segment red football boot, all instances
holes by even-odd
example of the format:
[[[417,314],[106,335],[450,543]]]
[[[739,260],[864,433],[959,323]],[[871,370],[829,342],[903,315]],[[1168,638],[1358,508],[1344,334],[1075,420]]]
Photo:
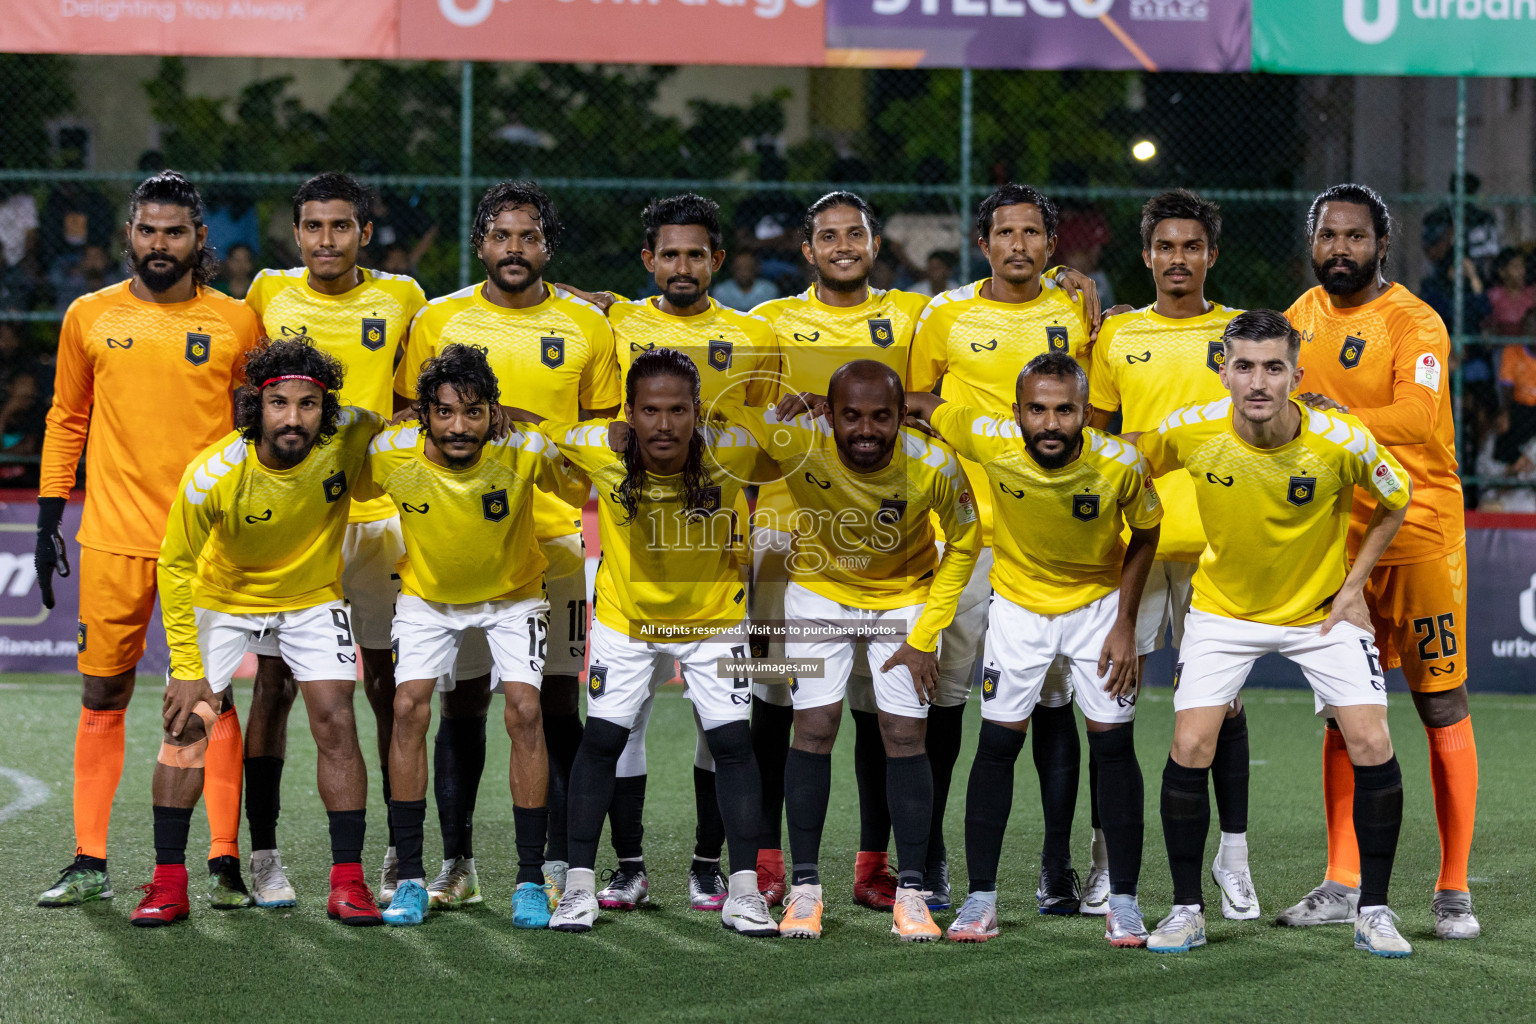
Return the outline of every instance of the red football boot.
[[[350,926],[372,926],[384,924],[372,893],[365,881],[361,863],[333,864],[330,875],[330,891],[327,908],[328,917]]]
[[[856,856],[853,895],[855,902],[872,909],[889,912],[894,907],[897,880],[889,865],[887,852],[859,851]]]
[[[786,872],[783,851],[778,849],[759,849],[757,859],[757,887],[769,907],[781,905],[787,893]]]
[[[156,865],[151,883],[140,887],[145,894],[139,904],[130,914],[129,920],[132,925],[144,927],[155,927],[164,926],[189,917],[188,878],[186,867],[182,865]]]

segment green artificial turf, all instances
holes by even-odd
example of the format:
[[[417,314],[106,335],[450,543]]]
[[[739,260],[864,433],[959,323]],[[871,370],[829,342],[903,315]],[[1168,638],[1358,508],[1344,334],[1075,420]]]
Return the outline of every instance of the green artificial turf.
[[[485,905],[432,917],[423,928],[347,929],[325,918],[328,839],[313,776],[315,757],[301,708],[292,716],[279,836],[300,904],[291,910],[215,912],[196,899],[189,922],[153,931],[131,928],[126,917],[152,868],[149,783],[159,737],[156,693],[148,679],[129,712],[126,766],[113,820],[110,867],[118,898],[72,910],[41,910],[34,903],[71,855],[71,769],[78,686],[63,676],[0,676],[0,808],[20,797],[15,771],[47,784],[47,801],[0,822],[0,1020],[321,1021],[451,1020],[752,1022],[1199,1021],[1309,1022],[1530,1020],[1536,1017],[1536,904],[1530,770],[1536,700],[1497,695],[1473,699],[1482,781],[1471,887],[1485,936],[1473,942],[1435,941],[1428,907],[1439,860],[1423,732],[1406,697],[1393,696],[1391,719],[1405,775],[1406,815],[1391,900],[1416,951],[1410,960],[1386,961],[1355,951],[1346,927],[1282,930],[1269,922],[1320,879],[1323,861],[1319,728],[1308,693],[1250,690],[1248,696],[1252,744],[1251,861],[1265,916],[1259,922],[1224,922],[1210,883],[1209,947],[1173,957],[1108,947],[1098,918],[1040,918],[1033,897],[1040,828],[1035,772],[1022,756],[999,886],[1003,935],[984,945],[904,945],[889,934],[889,917],[855,906],[849,897],[858,820],[849,728],[837,750],[822,872],[828,899],[821,941],[750,940],[723,932],[716,916],[687,909],[686,870],[693,840],[692,717],[676,688],[663,689],[651,727],[646,849],[654,907],[625,915],[606,912],[590,935],[516,932],[509,916],[514,863],[506,739],[495,713],[476,823],[476,852]],[[1158,791],[1173,718],[1168,691],[1152,691],[1143,700],[1136,735],[1147,782],[1147,832],[1141,898],[1151,922],[1166,912],[1171,894],[1158,819]],[[958,903],[965,890],[963,827],[965,782],[978,722],[973,706],[949,807],[947,835]],[[364,867],[374,882],[385,836],[370,742],[363,743],[370,760],[370,832]],[[1080,869],[1087,867],[1086,769],[1072,846]],[[189,863],[197,880],[207,831],[198,811]],[[429,808],[428,860],[440,849]],[[371,737],[369,713],[359,694],[358,717]]]

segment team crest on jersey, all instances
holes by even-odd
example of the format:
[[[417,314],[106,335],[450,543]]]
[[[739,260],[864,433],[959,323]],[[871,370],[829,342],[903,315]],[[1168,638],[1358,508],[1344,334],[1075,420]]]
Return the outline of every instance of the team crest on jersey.
[[[872,343],[881,348],[889,348],[894,342],[894,332],[891,320],[887,317],[868,320],[868,327]]]
[[[1100,495],[1086,493],[1072,496],[1072,516],[1081,521],[1087,522],[1097,519],[1100,513]]]
[[[1358,367],[1366,342],[1363,338],[1351,335],[1346,338],[1340,350],[1339,359],[1342,366],[1347,369]]]
[[[340,499],[347,492],[347,483],[343,472],[339,472],[323,480],[322,485],[327,503],[331,503]]]
[[[720,510],[722,499],[721,487],[717,486],[712,486],[701,489],[697,504],[692,511],[705,515],[709,515]]]
[[[363,318],[361,322],[361,341],[363,346],[370,351],[376,351],[384,347],[387,330],[387,320],[380,318]]]
[[[482,496],[482,506],[484,518],[493,522],[499,522],[505,519],[509,513],[509,504],[506,489],[502,488],[486,494]]]
[[[992,701],[997,695],[1000,683],[1000,669],[990,668],[984,668],[981,689],[983,701]]]
[[[1219,373],[1225,364],[1225,343],[1221,341],[1213,341],[1208,343],[1207,362],[1207,367],[1213,372]]]
[[[547,367],[553,369],[562,366],[565,360],[565,338],[547,336],[540,339],[540,348],[541,362]]]
[[[1292,505],[1302,506],[1311,502],[1315,494],[1316,478],[1311,476],[1291,476],[1288,484],[1286,498]]]
[[[77,652],[81,653],[86,652],[88,632],[87,625],[82,621],[77,621]]]
[[[877,522],[888,525],[894,524],[902,519],[909,503],[903,499],[888,498],[882,500],[875,516]]]
[[[1063,326],[1049,326],[1045,328],[1048,351],[1053,352],[1067,352],[1069,341],[1068,329]]]
[[[587,688],[590,699],[602,697],[606,689],[606,666],[596,665],[589,666]]]
[[[186,336],[185,357],[189,363],[195,366],[205,365],[209,360],[211,352],[211,337],[207,334],[188,332]]]
[[[718,371],[725,371],[731,366],[733,345],[731,341],[720,339],[711,339],[708,343],[707,361],[711,368]]]

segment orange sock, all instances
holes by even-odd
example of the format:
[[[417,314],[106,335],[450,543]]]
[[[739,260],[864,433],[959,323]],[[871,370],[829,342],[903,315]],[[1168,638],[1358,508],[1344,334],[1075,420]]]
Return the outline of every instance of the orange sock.
[[[1356,889],[1360,883],[1360,858],[1353,820],[1354,772],[1342,734],[1336,729],[1326,727],[1323,754],[1323,776],[1327,830],[1327,870],[1324,878]]]
[[[1431,776],[1441,849],[1441,864],[1436,890],[1468,891],[1468,863],[1475,819],[1479,769],[1473,729],[1469,717],[1452,725],[1439,728],[1426,727],[1429,741]]]
[[[73,801],[77,854],[104,859],[107,854],[107,838],[112,806],[123,769],[125,744],[125,710],[96,711],[82,707],[77,729],[74,759]]]
[[[205,756],[204,783],[203,795],[211,833],[210,859],[225,856],[239,857],[239,824],[243,778],[243,743],[237,711],[232,708],[219,716],[212,730]]]

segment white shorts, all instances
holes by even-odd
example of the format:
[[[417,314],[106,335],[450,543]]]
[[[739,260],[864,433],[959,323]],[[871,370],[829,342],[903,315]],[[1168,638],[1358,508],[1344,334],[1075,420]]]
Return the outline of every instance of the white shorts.
[[[396,653],[395,682],[438,678],[451,670],[467,633],[481,630],[488,641],[495,671],[502,682],[524,682],[539,688],[543,674],[549,605],[543,597],[464,604],[433,603],[410,595],[402,595],[397,603],[392,642]]]
[[[198,641],[209,685],[216,693],[226,689],[247,652],[259,639],[269,644],[273,654],[282,656],[299,682],[326,680],[356,680],[357,658],[345,603],[337,599],[305,609],[261,614],[232,614],[196,607],[195,612]]]
[[[1148,654],[1165,646],[1165,636],[1170,626],[1172,630],[1172,647],[1181,647],[1192,595],[1192,580],[1198,564],[1189,562],[1157,560],[1153,564],[1146,583],[1138,610],[1137,629],[1137,649]]]
[[[1136,696],[1114,697],[1105,692],[1097,667],[1104,643],[1118,615],[1119,594],[1118,590],[1079,608],[1056,615],[1043,615],[1024,608],[1001,595],[993,595],[990,611],[981,692],[982,718],[993,722],[1018,722],[1029,718],[1038,704],[1057,708],[1075,699],[1085,718],[1100,723],[1122,723],[1134,720]],[[1068,687],[1052,686],[1051,701],[1042,700],[1048,675],[1061,680],[1062,672],[1052,672],[1053,663],[1064,669]]]
[[[968,698],[975,672],[977,661],[983,657],[989,617],[988,604],[992,593],[990,575],[993,564],[993,549],[989,546],[980,549],[972,576],[960,596],[953,622],[943,631],[940,655],[940,675],[938,692],[933,705],[940,707],[950,707],[964,704]]]
[[[584,667],[588,600],[583,539],[579,532],[540,543],[548,564],[545,574],[545,586],[549,607],[549,628],[544,669],[546,675],[577,676]],[[452,671],[440,678],[436,688],[439,693],[454,690],[458,680],[493,675],[492,692],[502,692],[501,680],[493,676],[494,660],[484,632],[478,629],[467,631]]]
[[[1348,622],[1337,623],[1326,636],[1321,634],[1321,624],[1287,627],[1242,620],[1191,609],[1174,675],[1174,711],[1229,704],[1239,693],[1254,662],[1265,653],[1278,653],[1299,666],[1315,695],[1315,713],[1322,716],[1334,707],[1387,704],[1384,676],[1372,634]]]
[[[748,720],[750,712],[750,690],[747,677],[721,677],[718,673],[719,659],[749,659],[750,647],[745,627],[695,641],[655,642],[633,639],[593,618],[589,635],[590,653],[586,691],[588,718],[593,716],[631,727],[657,681],[656,664],[661,661],[668,677],[673,661],[680,664],[687,695],[701,719],[710,727],[720,723]]]
[[[920,702],[909,670],[902,665],[887,673],[880,668],[901,646],[924,609],[922,604],[882,610],[871,610],[848,607],[816,593],[797,583],[789,584],[785,593],[785,619],[802,626],[846,626],[849,635],[803,642],[785,641],[785,657],[790,660],[822,659],[824,666],[822,678],[798,677],[790,687],[793,706],[796,710],[821,707],[844,700],[855,659],[854,630],[895,630],[891,639],[883,639],[878,633],[864,641],[877,709],[907,718],[927,718],[928,706]]]

